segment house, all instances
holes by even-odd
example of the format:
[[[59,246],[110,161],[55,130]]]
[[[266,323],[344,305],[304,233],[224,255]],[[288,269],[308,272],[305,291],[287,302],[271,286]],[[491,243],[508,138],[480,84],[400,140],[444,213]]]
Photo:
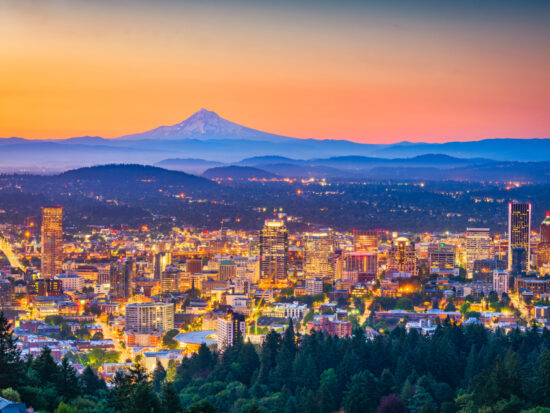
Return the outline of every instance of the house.
[[[28,411],[26,405],[23,403],[18,403],[10,401],[1,397],[0,398],[0,413],[27,413]]]

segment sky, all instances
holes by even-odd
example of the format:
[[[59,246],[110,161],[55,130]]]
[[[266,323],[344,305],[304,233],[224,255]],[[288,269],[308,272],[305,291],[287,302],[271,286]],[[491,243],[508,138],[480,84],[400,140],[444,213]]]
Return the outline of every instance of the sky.
[[[241,0],[232,1],[136,0],[0,0],[0,137],[63,138],[88,135],[111,138],[180,122],[202,107],[212,110],[229,120],[264,131],[300,138],[344,139],[372,143],[408,141],[438,142],[490,138],[550,138],[550,0],[365,0],[361,1]]]

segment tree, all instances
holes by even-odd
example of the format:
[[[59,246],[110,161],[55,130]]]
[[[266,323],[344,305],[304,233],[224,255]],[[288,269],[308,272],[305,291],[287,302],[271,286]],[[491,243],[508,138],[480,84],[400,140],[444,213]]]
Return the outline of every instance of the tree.
[[[368,371],[364,371],[351,377],[351,380],[345,393],[343,404],[346,413],[354,413],[373,412],[378,402],[377,385],[377,379]]]
[[[177,413],[182,412],[181,403],[178,395],[172,383],[168,381],[163,384],[162,390],[161,401],[162,408],[165,413]]]
[[[162,388],[164,382],[166,378],[167,374],[164,368],[161,363],[157,359],[157,364],[155,369],[153,372],[153,376],[152,380],[153,384],[153,388],[156,392],[160,392]]]
[[[36,372],[39,379],[41,383],[47,383],[54,382],[54,380],[58,375],[58,366],[51,354],[51,350],[46,345],[42,350],[40,355],[36,358],[34,360],[31,367]]]
[[[80,388],[76,370],[70,363],[65,356],[62,361],[57,375],[56,386],[58,394],[62,396],[65,400],[69,400],[77,397],[80,393]]]
[[[14,402],[19,403],[21,402],[21,398],[19,392],[10,387],[5,389],[4,389],[0,392],[0,396],[8,400]]]
[[[394,394],[390,394],[382,398],[376,410],[376,413],[405,413],[406,409],[404,404],[400,397]]]
[[[319,390],[318,389],[317,398],[319,405],[319,411],[323,413],[330,413],[338,409],[339,405],[339,398],[340,388],[338,382],[337,376],[334,369],[332,368],[326,370],[321,374]]]
[[[207,401],[204,401],[204,400],[194,404],[188,409],[187,409],[186,413],[218,413],[218,411],[212,404]]]
[[[95,372],[91,367],[92,366],[87,366],[80,377],[81,388],[83,393],[89,395],[97,395],[98,392],[106,388],[105,382],[99,378]]]
[[[538,358],[537,365],[535,372],[535,393],[534,395],[537,402],[540,406],[550,407],[550,350],[545,349]]]
[[[179,334],[179,330],[175,329],[174,329],[167,331],[164,335],[162,341],[164,347],[171,349],[176,349],[179,347],[179,343],[173,338]]]
[[[60,402],[60,403],[54,412],[55,413],[79,413],[77,409],[68,405],[63,402]]]
[[[16,345],[16,341],[11,330],[11,325],[5,317],[3,312],[0,310],[0,388],[16,387],[23,371],[23,364],[20,358],[20,354],[21,354]]]
[[[166,381],[171,382],[175,380],[177,373],[177,368],[175,360],[171,359],[170,359],[168,363],[168,367],[166,373]]]

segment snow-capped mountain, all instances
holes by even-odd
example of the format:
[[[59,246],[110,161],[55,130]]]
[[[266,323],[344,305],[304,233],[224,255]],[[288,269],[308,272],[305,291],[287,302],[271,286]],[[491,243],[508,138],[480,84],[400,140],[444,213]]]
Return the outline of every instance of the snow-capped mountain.
[[[264,141],[279,142],[290,138],[268,133],[245,127],[222,118],[215,112],[204,109],[201,109],[182,122],[171,126],[161,126],[146,132],[123,136],[118,139],[133,140],[149,139],[162,140],[171,140],[194,139],[202,140],[221,139],[257,140]]]

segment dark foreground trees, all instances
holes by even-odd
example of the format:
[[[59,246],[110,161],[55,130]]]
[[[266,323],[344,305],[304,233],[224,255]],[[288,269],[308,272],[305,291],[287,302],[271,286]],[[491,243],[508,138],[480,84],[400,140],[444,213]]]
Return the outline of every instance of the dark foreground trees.
[[[91,367],[87,367],[80,376],[66,359],[56,364],[47,348],[35,359],[21,360],[6,322],[0,315],[0,378],[2,395],[18,398],[38,411],[130,413],[139,412],[161,413],[254,412],[333,412],[338,411],[375,413],[465,413],[550,412],[550,332],[533,330],[492,333],[478,326],[456,326],[445,322],[430,338],[399,328],[368,342],[359,331],[350,339],[340,339],[319,334],[297,337],[289,330],[282,336],[270,332],[260,349],[242,341],[218,355],[204,345],[192,358],[185,358],[174,374],[169,374],[159,365],[151,376],[137,363],[128,373],[118,372],[109,390]]]

